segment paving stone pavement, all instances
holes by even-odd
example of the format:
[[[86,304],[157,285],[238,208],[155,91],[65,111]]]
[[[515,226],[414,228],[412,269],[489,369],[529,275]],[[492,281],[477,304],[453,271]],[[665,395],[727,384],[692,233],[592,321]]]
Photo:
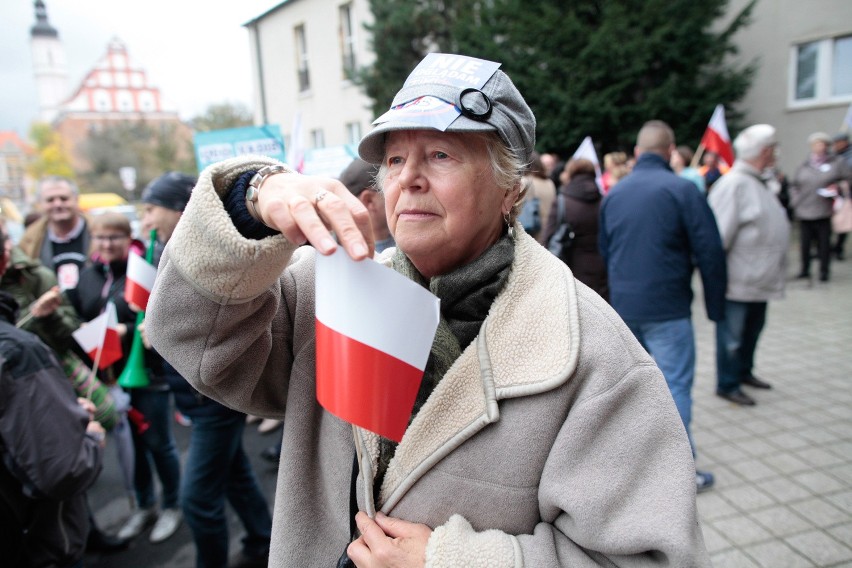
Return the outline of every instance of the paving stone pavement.
[[[769,303],[766,326],[757,348],[755,375],[773,384],[773,390],[744,389],[758,401],[756,407],[740,407],[715,396],[715,326],[706,318],[700,284],[695,285],[696,299],[693,309],[697,349],[697,370],[694,388],[693,431],[698,453],[697,468],[713,472],[716,478],[716,487],[698,496],[698,507],[706,543],[715,568],[790,567],[852,567],[852,259],[833,263],[830,282],[788,281],[786,299]],[[790,271],[798,270],[798,253],[790,253]]]

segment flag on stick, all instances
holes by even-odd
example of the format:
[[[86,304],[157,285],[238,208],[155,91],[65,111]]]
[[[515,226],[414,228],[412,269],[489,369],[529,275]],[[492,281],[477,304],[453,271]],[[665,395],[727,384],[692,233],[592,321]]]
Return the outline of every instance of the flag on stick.
[[[716,153],[725,164],[730,167],[734,161],[734,154],[726,123],[725,116],[724,105],[718,104],[714,111],[700,143],[704,150]]]
[[[408,424],[439,320],[439,300],[427,290],[401,275],[370,260],[352,261],[342,247],[330,256],[316,255],[316,361],[317,399],[324,408],[340,418],[390,439],[400,442]],[[375,294],[381,290],[381,304],[364,301]]]
[[[109,302],[104,312],[84,326],[75,331],[72,335],[96,365],[98,369],[104,369],[121,359],[122,355],[121,345],[117,327],[118,323],[114,304]]]
[[[142,258],[142,257],[134,251],[129,255],[126,273],[125,299],[127,302],[145,310],[157,275],[157,268]]]
[[[581,143],[573,155],[571,159],[586,159],[590,161],[594,164],[596,175],[595,179],[599,189],[603,188],[602,174],[600,165],[593,142],[590,136],[586,136]]]

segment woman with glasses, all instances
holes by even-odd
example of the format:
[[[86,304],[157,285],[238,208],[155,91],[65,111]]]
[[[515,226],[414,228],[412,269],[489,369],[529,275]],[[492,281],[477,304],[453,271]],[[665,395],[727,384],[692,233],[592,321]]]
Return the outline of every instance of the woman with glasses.
[[[134,538],[153,525],[149,540],[153,543],[161,542],[174,534],[182,521],[178,500],[180,475],[179,460],[171,427],[170,392],[162,372],[162,359],[154,350],[145,350],[145,367],[150,382],[149,386],[129,389],[131,406],[144,417],[144,421],[136,424],[132,430],[135,452],[134,486],[138,507],[118,533],[119,538],[126,539]],[[102,313],[109,302],[114,303],[118,322],[118,330],[122,343],[122,359],[99,373],[106,384],[114,384],[124,368],[131,349],[137,315],[124,298],[128,257],[131,249],[144,257],[144,245],[133,239],[129,220],[121,213],[109,212],[91,218],[90,227],[93,250],[90,264],[81,272],[78,286],[67,293],[82,321],[90,321]],[[162,486],[162,512],[158,514],[154,480],[150,465],[152,461]]]

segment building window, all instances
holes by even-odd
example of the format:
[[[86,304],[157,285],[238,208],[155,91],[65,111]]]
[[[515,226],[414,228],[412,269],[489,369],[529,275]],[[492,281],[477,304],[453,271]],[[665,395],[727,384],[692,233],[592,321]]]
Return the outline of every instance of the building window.
[[[346,129],[346,144],[358,144],[361,139],[361,126],[359,122],[350,122],[345,125]]]
[[[352,8],[352,3],[347,3],[339,7],[339,32],[341,49],[343,78],[347,80],[352,79],[356,71],[355,40],[353,27]]]
[[[326,147],[325,146],[323,129],[316,129],[310,131],[311,138],[312,148],[317,149]]]
[[[116,93],[116,97],[118,109],[123,112],[130,112],[134,110],[133,96],[131,92],[122,90]]]
[[[111,97],[109,92],[104,90],[95,90],[93,96],[94,110],[101,112],[110,111],[112,110],[112,106]]]
[[[138,94],[139,107],[141,111],[146,112],[151,112],[156,110],[156,107],[153,95],[150,91],[143,91]]]
[[[298,75],[299,91],[304,92],[310,90],[310,82],[308,62],[308,58],[307,43],[304,25],[300,25],[295,28],[295,41]]]
[[[791,86],[791,104],[802,105],[852,101],[852,35],[803,43],[793,46],[791,59],[793,68]]]

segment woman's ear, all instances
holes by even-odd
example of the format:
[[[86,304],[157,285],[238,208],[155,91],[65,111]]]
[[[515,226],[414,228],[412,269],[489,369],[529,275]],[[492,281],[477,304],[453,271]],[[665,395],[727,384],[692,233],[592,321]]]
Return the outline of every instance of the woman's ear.
[[[511,189],[507,190],[502,203],[501,212],[505,215],[510,213],[515,205],[519,201],[522,185],[522,180],[518,179]]]

